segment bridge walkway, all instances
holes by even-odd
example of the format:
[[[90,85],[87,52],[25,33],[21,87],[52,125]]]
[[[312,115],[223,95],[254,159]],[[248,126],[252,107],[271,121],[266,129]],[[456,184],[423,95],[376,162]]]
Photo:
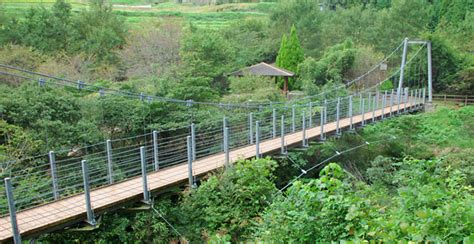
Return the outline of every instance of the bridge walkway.
[[[33,236],[61,228],[82,221],[86,218],[85,195],[81,193],[73,196],[17,212],[17,220],[21,236]],[[124,204],[142,199],[143,194],[142,177],[136,177],[91,190],[91,205],[96,215],[108,210],[116,208]],[[180,184],[188,180],[188,165],[186,161],[181,164],[151,172],[147,175],[149,191],[156,192],[174,185]],[[225,158],[224,152],[193,161],[193,176],[203,175],[224,166]],[[252,144],[230,151],[230,162],[234,162],[240,159],[248,159],[256,156],[256,145]],[[12,233],[9,215],[0,218],[0,243],[12,240]],[[260,142],[260,154],[268,154],[275,151],[279,151],[281,147],[281,137]],[[302,143],[303,132],[299,131],[285,136],[285,143],[289,147]],[[307,139],[319,139],[321,131],[320,125],[306,130]],[[373,111],[361,115],[353,116],[353,125],[360,124],[363,120],[372,121]],[[407,109],[420,108],[420,104],[416,104],[402,103],[391,107],[395,115],[398,109],[403,110],[406,106]],[[332,133],[336,131],[336,121],[324,124],[324,133]],[[342,118],[339,123],[341,130],[350,126],[350,118]],[[383,110],[378,108],[375,112],[375,118],[380,118]],[[390,115],[390,105],[384,109],[384,116]]]

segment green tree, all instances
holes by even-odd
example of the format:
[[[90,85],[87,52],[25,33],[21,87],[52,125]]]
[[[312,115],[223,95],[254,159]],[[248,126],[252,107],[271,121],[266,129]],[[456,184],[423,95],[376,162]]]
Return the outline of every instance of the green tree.
[[[289,38],[286,38],[286,35],[283,35],[279,52],[276,61],[276,65],[279,67],[284,68],[291,71],[296,72],[298,66],[304,59],[304,52],[296,32],[296,27],[293,25],[291,29]],[[289,89],[293,89],[298,88],[295,83],[295,79],[290,79],[289,84]],[[282,87],[282,82],[280,79],[280,87]]]
[[[58,148],[71,147],[88,143],[96,143],[103,138],[95,122],[94,118],[87,118],[83,116],[85,110],[82,106],[81,100],[74,97],[69,94],[65,94],[63,90],[55,88],[42,87],[38,87],[36,83],[34,85],[26,83],[17,88],[11,89],[1,89],[0,103],[4,120],[9,124],[20,126],[26,131],[30,132],[33,140],[42,140],[40,151],[45,151]]]
[[[126,43],[127,31],[124,20],[112,12],[112,8],[103,1],[95,1],[91,3],[91,8],[85,11],[81,11],[78,15],[74,16],[73,25],[73,29],[70,42],[69,49],[72,53],[84,53],[94,58],[99,62],[115,64],[119,62],[115,51]]]
[[[228,87],[223,75],[235,69],[235,49],[226,42],[226,41],[218,32],[209,30],[197,30],[190,28],[183,38],[180,53],[183,63],[181,67],[185,76],[192,77],[200,77],[204,79],[208,78],[212,79],[211,84],[216,90],[223,91]]]
[[[217,99],[217,93],[212,87],[211,83],[213,79],[206,77],[201,77],[187,77],[183,78],[183,80],[179,82],[171,89],[170,94],[173,98],[181,99],[185,100],[204,101],[211,101]]]
[[[0,31],[4,35],[0,40],[1,42],[25,45],[47,54],[56,54],[59,52],[64,52],[70,54],[84,54],[90,59],[96,61],[94,64],[116,64],[120,62],[114,52],[119,48],[125,44],[127,32],[124,21],[112,12],[112,8],[103,1],[92,2],[90,8],[73,15],[71,11],[71,5],[63,0],[57,0],[51,9],[42,8],[32,8],[28,10],[25,17],[20,19],[14,18],[4,24]]]
[[[336,84],[340,84],[343,83],[343,79],[344,73],[352,67],[355,59],[356,49],[352,46],[354,45],[352,41],[346,41],[340,44],[337,44],[329,48],[323,55],[320,60],[309,57],[301,63],[298,67],[299,78],[303,84],[307,83],[309,84],[314,83],[315,86],[321,87],[330,81]]]
[[[286,34],[283,34],[281,41],[280,46],[276,60],[276,65],[280,67],[283,67],[285,64],[286,66],[286,57],[288,54],[288,49],[287,38]]]
[[[276,40],[270,37],[268,31],[268,23],[264,21],[256,19],[250,19],[243,21],[239,21],[232,24],[227,28],[221,30],[223,37],[227,43],[235,49],[236,56],[235,57],[235,66],[232,68],[235,69],[255,64],[264,60],[270,60],[274,58],[274,54],[276,47]]]
[[[71,30],[70,21],[71,23],[71,6],[63,0],[58,0],[53,6],[51,10],[44,8],[33,8],[29,9],[24,19],[12,19],[5,27],[5,31],[8,32],[6,39],[7,42],[15,43],[33,47],[37,50],[46,53],[51,53],[59,51],[65,51],[68,45],[68,41]]]
[[[435,91],[443,91],[451,89],[450,87],[456,83],[456,76],[457,72],[461,71],[464,65],[463,61],[464,61],[457,50],[453,48],[452,44],[437,33],[424,35],[426,39],[432,42],[432,61],[433,83],[433,87]],[[426,64],[425,60],[422,64]],[[425,67],[427,65],[422,65]]]

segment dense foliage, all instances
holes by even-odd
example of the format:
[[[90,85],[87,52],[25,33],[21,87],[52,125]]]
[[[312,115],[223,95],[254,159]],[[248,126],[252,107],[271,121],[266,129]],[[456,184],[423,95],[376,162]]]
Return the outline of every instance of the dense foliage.
[[[84,11],[77,15],[73,15],[71,11],[71,5],[62,0],[58,0],[51,9],[41,8],[31,8],[28,12],[25,18],[19,19],[14,18],[5,24],[1,31],[2,36],[4,36],[4,42],[34,47],[35,49],[45,53],[54,54],[59,52],[63,52],[71,54],[78,54],[82,53],[95,59],[99,62],[114,62],[113,59],[114,50],[125,44],[126,30],[122,20],[112,13],[111,8],[103,1],[92,1],[90,10]]]
[[[181,105],[159,101],[149,102],[117,96],[100,96],[96,93],[51,85],[39,86],[39,82],[0,73],[0,176],[11,170],[34,168],[35,160],[12,165],[8,159],[20,159],[54,150],[62,151],[95,144],[111,139],[136,136],[158,129],[176,129],[195,123],[220,122],[224,114],[230,119],[249,110],[225,110],[225,103],[286,101],[280,90],[281,81],[254,76],[232,77],[229,73],[259,62],[273,63],[298,74],[290,82],[290,90],[301,89],[306,96],[328,91],[327,98],[336,97],[361,88],[356,84],[348,90],[333,91],[370,69],[393,50],[406,37],[431,41],[433,50],[433,84],[435,92],[472,94],[474,90],[473,24],[473,1],[455,0],[426,1],[422,0],[333,1],[295,0],[253,4],[225,4],[238,1],[217,1],[215,7],[204,1],[193,1],[198,6],[160,1],[148,11],[117,10],[104,0],[95,0],[80,8],[64,0],[58,0],[53,4],[30,8],[21,14],[9,13],[6,6],[0,5],[0,63],[111,88],[124,92],[143,93],[167,98],[222,103],[222,107]],[[106,213],[100,227],[88,233],[78,233],[73,229],[44,237],[44,241],[87,242],[92,238],[101,243],[146,241],[153,242],[175,241],[181,238],[193,241],[232,241],[299,242],[349,240],[393,241],[398,240],[458,242],[472,234],[474,169],[473,162],[474,112],[472,106],[456,110],[444,108],[425,115],[405,116],[380,123],[309,148],[306,152],[293,152],[278,162],[266,159],[239,162],[231,169],[210,175],[197,189],[187,189],[184,194],[158,198],[154,202],[158,209],[136,213]],[[420,88],[426,81],[426,60],[423,51],[406,70],[405,84],[412,88]],[[302,172],[300,168],[315,166],[335,154],[365,143],[366,139],[375,142],[350,154],[337,155],[328,166],[310,171],[281,194],[276,191]],[[397,52],[386,64],[389,68],[365,79],[368,85],[374,85],[400,66],[400,56]],[[398,77],[391,77],[380,85],[379,90],[392,90]],[[31,177],[27,180],[30,185],[45,185],[45,179]],[[410,47],[410,59],[416,49]],[[162,7],[166,13],[154,11]],[[146,21],[134,23],[140,17]],[[177,8],[168,11],[166,6]],[[29,189],[26,194],[36,194]]]
[[[315,241],[332,241],[344,239],[363,240],[381,240],[386,241],[401,240],[424,241],[440,241],[447,240],[457,242],[470,235],[474,226],[474,211],[470,207],[474,202],[472,187],[466,183],[466,175],[456,168],[446,167],[448,162],[441,160],[418,160],[408,158],[400,162],[380,157],[374,160],[373,165],[368,171],[374,181],[372,185],[356,182],[336,164],[330,164],[321,171],[319,179],[312,179],[306,182],[296,181],[287,192],[287,196],[277,200],[266,210],[261,227],[260,238],[267,241],[302,242]],[[388,181],[382,183],[383,178]]]
[[[171,83],[176,83],[188,76],[197,76],[210,79],[208,86],[219,94],[224,95],[229,92],[229,81],[225,74],[261,61],[273,62],[282,67],[298,73],[299,77],[290,80],[290,87],[310,93],[329,80],[336,82],[349,80],[368,70],[373,63],[365,62],[388,54],[403,38],[432,40],[433,44],[433,68],[434,88],[438,91],[461,93],[472,93],[472,48],[473,30],[472,23],[474,5],[468,1],[457,0],[427,1],[422,0],[364,1],[323,1],[319,4],[305,0],[296,0],[250,5],[248,12],[256,12],[271,16],[268,21],[264,18],[245,18],[218,29],[201,27],[198,21],[181,22],[171,18],[161,21],[147,21],[137,26],[129,26],[122,17],[134,18],[133,12],[115,11],[104,1],[91,1],[90,8],[77,11],[69,3],[59,0],[50,8],[31,8],[26,15],[14,16],[7,13],[0,16],[1,48],[0,62],[83,80],[105,79],[115,81],[140,79],[141,82],[155,86],[154,93],[159,89],[156,85],[158,79],[167,80]],[[350,43],[354,52],[349,60],[344,60],[342,66],[323,68],[327,62],[339,62],[341,53],[334,53],[344,43]],[[222,11],[238,11],[240,5],[232,5],[215,10]],[[219,21],[220,16],[202,15],[207,21]],[[25,53],[13,60],[9,57],[21,51]],[[33,48],[27,51],[11,44]],[[297,66],[301,64],[305,74],[301,74]],[[389,64],[397,67],[398,59]],[[427,74],[425,68],[419,72]],[[12,77],[5,77],[8,82]]]
[[[316,175],[308,173],[308,178],[294,183],[287,191],[285,197],[277,198],[265,212],[257,235],[259,239],[269,241],[301,242],[317,240],[326,241],[346,239],[359,240],[369,240],[460,241],[472,234],[474,212],[469,208],[473,201],[473,182],[472,132],[474,111],[473,107],[466,107],[455,112],[445,108],[434,113],[414,116],[406,116],[367,127],[357,135],[346,135],[338,140],[334,139],[322,145],[311,148],[304,154],[296,153],[292,156],[296,163],[303,161],[316,163],[334,154],[334,150],[341,151],[363,143],[362,137],[372,142],[369,146],[346,155],[340,156],[336,159],[345,170],[336,164],[331,164],[320,171],[319,179],[311,179]]]
[[[456,85],[466,77],[462,75],[472,68],[472,55],[465,51],[472,50],[472,42],[465,40],[473,38],[474,32],[472,24],[472,13],[474,5],[468,1],[456,0],[437,1],[411,0],[374,1],[345,1],[324,1],[323,7],[311,1],[301,0],[292,0],[290,1],[282,1],[273,11],[271,17],[272,21],[271,25],[274,36],[278,33],[289,29],[292,25],[296,26],[303,47],[307,56],[317,58],[322,57],[327,49],[335,44],[343,42],[349,38],[355,43],[356,47],[371,46],[387,55],[399,41],[406,37],[413,39],[427,39],[433,42],[434,73],[433,79],[437,91],[442,91],[472,93],[472,88]],[[472,82],[472,77],[468,78]],[[446,76],[449,72],[450,76]]]
[[[107,213],[101,216],[99,220],[99,224],[95,230],[91,231],[85,231],[78,228],[69,228],[60,233],[55,233],[43,236],[40,241],[48,243],[56,243],[62,241],[67,242],[82,243],[94,241],[94,243],[109,243],[113,242],[128,243],[163,243],[174,240],[177,235],[168,225],[161,216],[169,214],[172,209],[172,205],[169,199],[165,198],[155,202],[156,206],[151,209],[145,208],[141,210],[139,208],[144,206],[131,206],[121,209],[114,213]]]
[[[272,201],[272,195],[276,189],[272,182],[273,178],[272,172],[276,166],[276,162],[269,159],[239,161],[232,169],[228,170],[221,174],[212,176],[195,190],[191,190],[185,194],[178,210],[180,214],[180,225],[183,229],[183,235],[191,241],[196,242],[209,239],[217,234],[231,237],[233,241],[244,240],[250,236],[251,232],[251,227],[258,217],[260,212]]]
[[[324,87],[328,83],[343,84],[344,72],[350,69],[354,63],[355,55],[356,52],[351,41],[346,41],[346,42],[330,47],[318,61],[312,57],[308,57],[298,65],[298,70],[300,81],[303,87],[307,91],[318,91],[318,88]]]

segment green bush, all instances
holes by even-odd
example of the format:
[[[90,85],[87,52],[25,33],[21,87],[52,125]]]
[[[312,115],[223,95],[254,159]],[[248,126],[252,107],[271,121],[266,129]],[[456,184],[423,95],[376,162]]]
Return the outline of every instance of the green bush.
[[[263,159],[240,161],[231,168],[220,174],[211,176],[200,186],[196,190],[192,189],[186,192],[178,209],[180,217],[180,225],[183,233],[190,242],[197,242],[209,239],[216,234],[231,236],[233,241],[243,240],[251,234],[251,228],[254,222],[259,218],[259,214],[272,200],[272,194],[277,190],[272,182],[273,178],[272,172],[276,166],[275,162],[267,158]]]
[[[269,242],[294,242],[356,240],[372,240],[388,242],[401,240],[410,241],[449,241],[458,242],[470,235],[474,226],[474,211],[471,206],[474,202],[474,198],[471,193],[472,187],[466,184],[466,176],[459,168],[445,167],[441,160],[425,160],[407,159],[392,165],[397,165],[397,170],[391,169],[391,182],[395,187],[395,191],[386,189],[383,184],[368,185],[361,183],[351,183],[352,178],[347,176],[337,164],[330,164],[321,171],[319,179],[312,179],[306,182],[297,181],[286,191],[286,197],[277,198],[266,210],[257,232],[257,239]],[[390,178],[377,174],[375,168],[371,168],[372,176],[376,180],[386,181]],[[379,168],[379,163],[374,166]]]
[[[393,89],[394,89],[393,82],[390,80],[385,80],[385,81],[381,83],[379,88],[381,92],[382,91],[389,91]]]
[[[279,197],[268,207],[263,215],[257,234],[257,238],[263,241],[268,242],[301,243],[313,241],[327,241],[344,239],[348,235],[345,226],[344,218],[350,205],[348,199],[344,197],[345,193],[349,191],[348,185],[343,182],[344,177],[344,173],[341,167],[337,164],[331,163],[322,170],[319,179],[312,179],[305,183],[301,181],[295,182],[286,192],[286,196]]]

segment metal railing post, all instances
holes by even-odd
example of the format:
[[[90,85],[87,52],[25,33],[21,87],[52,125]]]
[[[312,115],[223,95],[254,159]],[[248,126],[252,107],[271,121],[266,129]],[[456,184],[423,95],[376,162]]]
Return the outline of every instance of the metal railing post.
[[[424,89],[420,88],[419,91],[419,109],[421,109],[423,102],[423,100],[422,95],[423,97],[422,90]]]
[[[89,176],[89,170],[88,165],[86,160],[82,160],[81,162],[83,177],[84,192],[86,209],[87,217],[87,222],[92,225],[96,225],[96,223],[94,213],[92,209],[90,193]]]
[[[410,96],[409,98],[410,102],[409,100],[410,104],[410,112],[413,111],[413,106],[414,102],[413,100],[414,94],[414,90],[410,90]]]
[[[409,103],[409,98],[410,90],[407,86],[405,96],[405,103]]]
[[[387,92],[386,90],[382,96],[382,111],[381,111],[382,113],[381,118],[384,119],[385,117],[385,112],[386,102],[387,96]]]
[[[400,112],[400,103],[402,91],[401,89],[397,94],[397,113],[399,116]]]
[[[249,116],[249,138],[250,144],[253,144],[254,140],[253,129],[253,113],[250,113]]]
[[[193,173],[192,162],[193,162],[192,157],[192,149],[191,140],[191,136],[187,136],[187,149],[188,167],[188,175],[189,185],[192,187],[194,187]]]
[[[153,131],[153,145],[154,163],[154,167],[155,171],[159,170],[159,156],[158,139],[158,133],[155,129],[155,131]]]
[[[376,96],[376,110],[378,110],[379,106],[379,102],[380,96],[379,92],[377,89]]]
[[[418,106],[418,89],[415,90],[414,101],[414,107],[413,105],[414,109],[415,110],[416,110]]]
[[[286,154],[285,145],[285,118],[283,114],[281,117],[281,136],[280,134],[281,138],[281,154]]]
[[[418,103],[419,89],[417,89],[415,90],[414,105],[414,110],[417,110],[418,108]]]
[[[418,108],[418,89],[415,89],[415,97],[413,99],[413,110],[417,110]]]
[[[49,157],[50,166],[52,182],[53,190],[53,195],[55,200],[59,199],[59,195],[57,178],[56,171],[57,173],[56,166],[56,162],[55,155],[54,151],[50,151],[48,155]]]
[[[428,102],[431,103],[432,103],[432,90],[433,92],[432,85],[432,58],[431,54],[432,50],[431,41],[428,41],[427,44],[427,64],[428,82]]]
[[[423,88],[422,93],[422,97],[423,95],[422,99],[422,103],[425,104],[426,102],[426,88]]]
[[[376,96],[373,97],[372,106],[372,123],[376,122],[375,121],[375,119],[376,105],[375,107],[376,101]]]
[[[340,135],[341,134],[340,131],[340,123],[339,125],[340,121],[340,97],[337,98],[336,117],[336,135]]]
[[[272,113],[272,138],[276,138],[277,135],[276,130],[276,122],[277,124],[276,115],[276,110],[277,109],[273,108]]]
[[[353,103],[352,96],[349,96],[349,106],[348,111],[349,109],[349,116],[348,114],[350,125],[349,129],[352,130],[353,130]]]
[[[415,104],[415,108],[418,109],[419,107],[419,97],[421,97],[420,90],[421,89],[417,89],[416,94]]]
[[[325,112],[324,119],[324,124],[328,123],[327,122],[327,110],[328,106],[327,105],[328,103],[326,98],[324,101],[324,114]]]
[[[360,94],[359,95],[359,113],[363,114],[361,111],[363,110],[362,105],[363,107],[363,97],[362,93]]]
[[[361,109],[362,121],[361,125],[364,126],[365,126],[365,99],[363,96],[361,99]]]
[[[423,88],[420,88],[419,94],[420,108],[424,107],[423,106],[423,102],[424,98],[423,97],[424,93],[423,92]]]
[[[320,130],[321,128],[320,135],[320,140],[323,141],[325,140],[324,131],[325,117],[326,109],[325,107],[321,107],[320,124]]]
[[[420,109],[423,105],[423,88],[420,88],[419,93],[419,99]]]
[[[196,139],[195,124],[193,123],[191,123],[191,134],[192,150],[192,159],[195,160],[196,160]],[[226,122],[224,122],[225,123],[226,125]],[[225,121],[225,117],[224,120]],[[225,126],[224,128],[226,128]]]
[[[407,108],[408,96],[408,87],[404,89],[404,97],[403,101],[404,99],[404,104],[403,113],[406,113]]]
[[[369,92],[367,102],[367,106],[366,111],[369,112],[371,111],[371,106],[372,96],[371,92]]]
[[[21,244],[21,238],[18,226],[15,203],[13,195],[13,188],[11,183],[11,179],[7,177],[7,178],[4,179],[5,184],[6,196],[8,204],[10,218],[11,228],[12,226],[13,239],[15,244]]]
[[[256,145],[256,157],[257,159],[260,158],[260,150],[259,146],[260,142],[260,137],[259,139],[260,135],[259,136],[260,132],[260,131],[259,127],[260,123],[259,121],[256,121],[255,135]]]
[[[143,188],[143,200],[145,203],[149,203],[150,202],[150,198],[149,193],[147,181],[146,155],[146,151],[144,146],[143,146],[141,147],[140,148],[141,167],[142,178]]]
[[[114,183],[113,170],[113,165],[112,148],[112,144],[110,139],[106,140],[107,160],[109,184],[113,184]]]
[[[292,133],[295,133],[296,128],[295,123],[295,115],[296,117],[295,112],[295,105],[293,105],[292,108]]]
[[[224,130],[224,143],[225,161],[225,167],[228,168],[229,166],[229,129],[227,126]]]
[[[222,134],[223,133],[224,133],[225,128],[229,127],[228,126],[228,122],[226,117],[224,115],[223,120]],[[222,144],[222,151],[224,151],[224,144]],[[194,156],[193,159],[194,161]]]
[[[302,145],[303,147],[307,147],[306,140],[306,118],[305,114],[307,112],[303,110],[302,117]]]
[[[390,114],[389,112],[390,117],[392,117],[393,107],[393,99],[394,91],[392,88],[390,98]]]
[[[308,128],[312,128],[312,110],[313,112],[312,106],[312,102],[309,102],[309,108],[308,112],[309,111],[308,116],[309,122],[308,120],[309,124],[308,122]]]

